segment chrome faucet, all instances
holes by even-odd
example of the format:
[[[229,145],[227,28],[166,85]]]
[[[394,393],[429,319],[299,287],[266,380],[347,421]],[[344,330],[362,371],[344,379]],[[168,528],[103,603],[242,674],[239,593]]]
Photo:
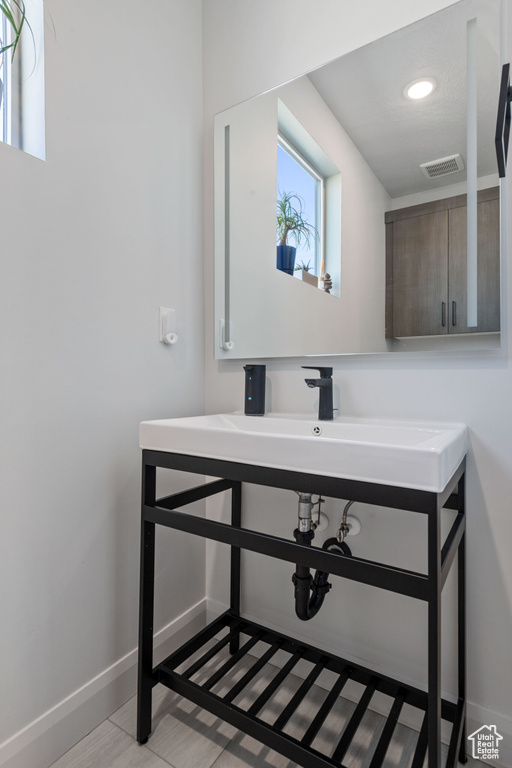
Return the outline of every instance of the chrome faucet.
[[[318,416],[319,420],[333,420],[333,408],[332,375],[333,369],[329,367],[301,366],[302,368],[316,370],[320,372],[320,379],[305,379],[307,386],[311,388],[319,387],[319,395],[319,412]]]

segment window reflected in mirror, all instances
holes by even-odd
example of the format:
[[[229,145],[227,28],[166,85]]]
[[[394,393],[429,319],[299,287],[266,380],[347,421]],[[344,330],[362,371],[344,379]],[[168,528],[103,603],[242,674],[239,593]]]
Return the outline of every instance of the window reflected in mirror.
[[[278,245],[286,245],[281,241],[284,239],[296,242],[295,263],[293,273],[298,278],[305,272],[318,279],[322,275],[324,233],[323,214],[324,177],[300,154],[296,148],[282,137],[278,137],[277,160]],[[293,218],[286,223],[279,215],[286,205],[287,200],[290,204],[287,209],[293,212]],[[293,224],[301,229],[293,230]],[[279,226],[280,222],[286,226]]]
[[[285,103],[285,94],[278,101],[277,175],[277,268],[295,276],[303,281],[339,298],[341,294],[341,174],[337,166]],[[296,252],[290,252],[290,248],[296,248]]]

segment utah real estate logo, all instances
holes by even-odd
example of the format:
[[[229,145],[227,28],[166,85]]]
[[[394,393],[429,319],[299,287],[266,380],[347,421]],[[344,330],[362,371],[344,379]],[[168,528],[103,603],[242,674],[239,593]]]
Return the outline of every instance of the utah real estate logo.
[[[485,761],[495,759],[499,759],[499,743],[503,738],[497,731],[495,725],[484,725],[477,730],[467,738],[472,742],[472,754],[473,758]]]

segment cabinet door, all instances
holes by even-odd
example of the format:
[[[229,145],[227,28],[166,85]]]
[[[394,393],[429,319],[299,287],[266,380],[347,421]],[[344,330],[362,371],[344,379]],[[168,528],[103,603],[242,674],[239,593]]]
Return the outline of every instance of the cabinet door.
[[[467,208],[462,206],[449,211],[449,333],[491,332],[500,330],[500,252],[499,229],[499,199],[477,203],[477,264],[478,297],[477,316],[478,326],[469,328],[467,324]]]
[[[448,333],[447,317],[448,285],[448,210],[402,219],[393,223],[393,267],[392,282],[393,304],[393,336],[398,337],[436,335]]]

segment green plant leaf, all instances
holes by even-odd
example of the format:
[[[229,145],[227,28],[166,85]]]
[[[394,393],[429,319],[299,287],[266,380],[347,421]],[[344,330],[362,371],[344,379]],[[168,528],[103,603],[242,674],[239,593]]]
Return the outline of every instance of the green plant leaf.
[[[33,37],[33,33],[26,16],[25,3],[21,0],[0,0],[0,13],[2,13],[12,30],[13,36],[13,40],[7,45],[0,46],[0,55],[8,50],[12,49],[12,57],[14,57],[21,35],[25,23],[29,29]]]
[[[299,195],[293,192],[285,192],[279,191],[279,197],[277,201],[277,236],[279,245],[286,245],[289,236],[293,237],[298,248],[301,244],[303,240],[308,248],[312,236],[317,237],[318,233],[315,227],[307,221],[304,211],[304,201]]]

